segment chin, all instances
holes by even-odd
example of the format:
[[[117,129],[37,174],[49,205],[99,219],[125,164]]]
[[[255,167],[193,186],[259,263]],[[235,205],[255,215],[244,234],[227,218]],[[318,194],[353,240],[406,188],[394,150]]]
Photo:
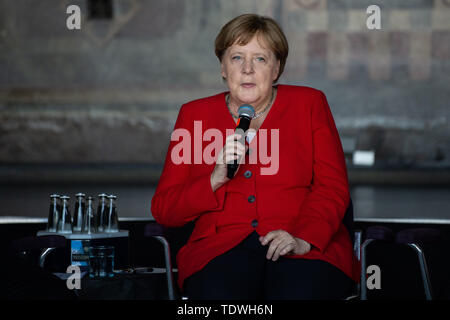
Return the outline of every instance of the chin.
[[[259,99],[260,97],[260,95],[256,92],[242,92],[238,95],[238,99],[244,103],[248,103],[249,104],[253,103]]]

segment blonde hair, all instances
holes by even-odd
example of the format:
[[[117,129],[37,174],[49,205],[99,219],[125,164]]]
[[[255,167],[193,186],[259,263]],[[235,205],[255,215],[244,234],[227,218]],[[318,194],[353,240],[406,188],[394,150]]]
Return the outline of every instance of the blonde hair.
[[[245,45],[252,40],[255,35],[263,37],[261,38],[266,42],[278,61],[280,62],[280,66],[278,75],[274,82],[278,80],[284,69],[288,54],[289,48],[287,40],[280,26],[271,18],[254,14],[243,14],[233,19],[223,26],[215,40],[215,53],[221,63],[226,49],[236,43],[240,45]]]

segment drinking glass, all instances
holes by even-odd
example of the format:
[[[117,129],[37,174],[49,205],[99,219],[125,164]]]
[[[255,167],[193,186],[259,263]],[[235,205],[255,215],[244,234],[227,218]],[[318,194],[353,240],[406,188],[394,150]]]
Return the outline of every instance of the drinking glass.
[[[94,247],[89,247],[89,278],[95,278],[114,277],[114,255],[115,251],[113,246],[98,246]]]

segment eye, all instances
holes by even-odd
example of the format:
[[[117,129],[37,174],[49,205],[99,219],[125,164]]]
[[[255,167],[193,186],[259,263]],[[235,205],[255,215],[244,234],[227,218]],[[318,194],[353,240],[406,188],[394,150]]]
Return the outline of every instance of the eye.
[[[239,56],[234,56],[233,55],[232,60],[237,60],[237,61],[241,59],[241,57]]]
[[[260,62],[265,62],[266,61],[264,57],[257,57],[256,60]]]

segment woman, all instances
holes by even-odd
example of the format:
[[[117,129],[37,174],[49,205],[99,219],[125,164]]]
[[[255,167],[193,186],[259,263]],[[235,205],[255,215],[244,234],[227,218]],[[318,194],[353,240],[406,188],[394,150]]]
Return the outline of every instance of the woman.
[[[195,219],[195,228],[188,242],[179,252],[177,258],[179,273],[178,284],[190,299],[340,299],[349,294],[353,285],[359,278],[359,265],[353,254],[351,239],[341,220],[349,203],[348,182],[344,157],[338,133],[325,96],[321,91],[302,86],[275,85],[283,71],[288,53],[288,43],[281,29],[273,19],[247,14],[236,17],[225,25],[216,38],[215,51],[221,65],[221,74],[230,91],[187,103],[180,110],[160,180],[152,201],[152,213],[158,223],[168,226],[180,226]],[[238,140],[242,137],[232,132],[238,120],[238,107],[249,103],[255,110],[245,145]],[[215,154],[215,162],[205,161],[212,144],[213,136],[224,147]],[[239,167],[231,181],[227,177],[227,162],[239,160]],[[272,153],[268,162],[268,149]]]

